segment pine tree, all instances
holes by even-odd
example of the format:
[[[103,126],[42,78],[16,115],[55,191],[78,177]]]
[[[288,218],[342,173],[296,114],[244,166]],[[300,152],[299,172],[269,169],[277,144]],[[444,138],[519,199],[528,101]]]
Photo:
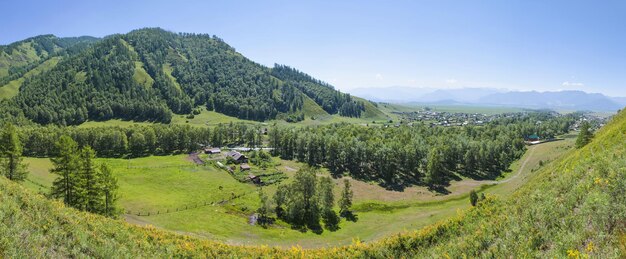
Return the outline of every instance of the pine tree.
[[[270,202],[268,197],[265,193],[261,187],[259,191],[260,204],[258,209],[257,210],[258,216],[258,220],[260,225],[265,226],[268,222],[269,224],[269,217],[268,215],[271,209],[271,207]]]
[[[68,136],[63,136],[56,142],[57,156],[51,159],[53,166],[50,172],[59,176],[54,180],[51,192],[52,197],[62,199],[66,205],[72,206],[76,206],[81,193],[79,181],[80,179],[79,175],[78,150],[78,146],[76,142]]]
[[[470,202],[472,206],[476,206],[479,199],[479,198],[475,190],[473,190],[470,192],[469,199],[470,197]]]
[[[0,175],[3,175],[9,179],[15,181],[22,181],[26,179],[28,173],[26,169],[26,165],[23,163],[22,152],[23,148],[16,129],[12,124],[6,123],[3,130],[0,134]]]
[[[593,133],[591,133],[590,128],[591,127],[589,123],[590,122],[584,121],[581,125],[580,131],[579,133],[575,144],[576,148],[581,148],[588,144],[591,140],[593,137]]]
[[[285,209],[282,207],[286,204],[289,189],[288,191],[288,186],[284,185],[279,185],[275,193],[273,198],[275,205],[275,212],[278,218],[284,218],[285,214]]]
[[[343,217],[347,217],[351,215],[352,213],[350,209],[351,209],[353,196],[353,192],[351,189],[351,185],[349,181],[350,180],[345,179],[344,182],[344,187],[342,191],[340,201],[339,199],[340,215]]]
[[[119,213],[119,209],[115,206],[118,199],[118,193],[117,195],[118,186],[117,179],[114,177],[110,168],[107,164],[103,163],[100,167],[100,187],[101,185],[104,200],[102,206],[103,204],[103,209],[101,212],[101,214],[106,216],[115,218]]]
[[[103,211],[103,207],[102,203],[103,193],[101,185],[101,176],[95,165],[95,152],[90,146],[84,146],[80,152],[80,181],[82,193],[79,198],[81,203],[79,206],[88,212],[97,213]]]
[[[426,173],[425,182],[430,185],[434,185],[441,184],[445,175],[446,171],[444,164],[444,159],[441,154],[439,148],[433,148],[428,155],[428,161],[426,167]]]
[[[321,213],[322,218],[326,227],[331,230],[335,230],[338,229],[339,219],[336,213],[333,209],[334,205],[333,182],[329,177],[321,177],[318,182],[317,192],[320,205]]]

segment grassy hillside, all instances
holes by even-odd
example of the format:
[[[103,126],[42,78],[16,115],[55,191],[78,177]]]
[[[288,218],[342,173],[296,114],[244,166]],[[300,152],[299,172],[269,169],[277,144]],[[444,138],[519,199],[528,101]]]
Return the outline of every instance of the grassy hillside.
[[[17,95],[20,87],[24,82],[25,80],[49,70],[55,66],[59,61],[62,57],[53,57],[43,62],[17,79],[13,80],[9,82],[5,85],[0,87],[0,99],[7,99]]]

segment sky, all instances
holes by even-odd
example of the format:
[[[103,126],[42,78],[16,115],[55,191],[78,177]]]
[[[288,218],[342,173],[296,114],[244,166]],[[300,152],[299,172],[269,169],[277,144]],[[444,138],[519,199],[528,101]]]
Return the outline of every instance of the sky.
[[[8,1],[3,3],[0,18],[0,45],[42,34],[53,34],[62,37],[88,35],[99,37],[145,27],[159,27],[176,32],[191,32],[217,35],[245,56],[268,67],[276,63],[289,65],[331,84],[343,91],[364,87],[380,87],[397,86],[443,88],[483,87],[516,90],[537,90],[541,91],[576,90],[602,93],[613,96],[626,96],[626,1],[546,1],[534,0],[512,1],[448,1],[444,0],[414,1],[232,1]]]

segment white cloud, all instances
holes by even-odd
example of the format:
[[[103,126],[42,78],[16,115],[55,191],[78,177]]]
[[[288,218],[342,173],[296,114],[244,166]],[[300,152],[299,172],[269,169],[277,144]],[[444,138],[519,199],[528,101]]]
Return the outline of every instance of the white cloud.
[[[444,81],[448,84],[454,84],[458,82],[456,79],[447,79]]]
[[[383,80],[383,76],[379,73],[375,75],[375,78],[378,80]]]
[[[569,87],[583,87],[584,85],[583,83],[577,82],[572,82],[566,81],[562,83],[562,86]]]

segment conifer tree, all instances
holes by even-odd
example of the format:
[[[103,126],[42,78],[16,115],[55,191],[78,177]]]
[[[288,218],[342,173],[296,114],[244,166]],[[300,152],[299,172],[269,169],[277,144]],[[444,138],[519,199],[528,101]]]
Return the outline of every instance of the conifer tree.
[[[329,177],[323,177],[318,180],[318,185],[317,189],[319,202],[320,203],[321,215],[327,229],[334,230],[338,229],[339,219],[336,213],[333,209],[334,205],[333,182]]]
[[[469,197],[471,205],[474,206],[476,206],[479,199],[479,197],[474,189],[470,193]]]
[[[73,139],[68,136],[63,136],[56,142],[57,156],[51,159],[53,166],[50,172],[59,176],[54,180],[51,192],[52,197],[62,199],[65,204],[74,207],[77,205],[82,191],[80,190],[81,186],[79,183],[80,178],[78,150],[78,145]]]
[[[269,217],[268,215],[271,210],[270,205],[271,207],[270,202],[268,197],[265,193],[261,187],[259,191],[260,204],[258,209],[257,210],[258,216],[258,220],[260,225],[265,226],[268,222],[269,224]]]
[[[3,175],[9,179],[15,181],[22,181],[26,179],[28,173],[26,169],[26,165],[23,163],[22,152],[22,145],[15,127],[11,123],[6,123],[0,135],[0,175]]]
[[[117,178],[114,177],[110,168],[107,164],[104,163],[100,165],[100,185],[102,189],[103,197],[103,209],[101,214],[106,216],[115,218],[119,214],[119,210],[116,205],[118,198],[118,185]]]
[[[579,133],[575,144],[576,148],[581,148],[588,144],[591,140],[593,138],[593,134],[590,130],[590,126],[589,122],[585,121],[581,124],[580,132]]]
[[[96,213],[103,211],[103,207],[102,203],[103,193],[101,183],[101,175],[95,164],[95,152],[90,146],[84,146],[80,152],[80,181],[82,193],[80,199],[81,204],[80,207],[89,212]]]
[[[351,210],[353,196],[353,192],[351,189],[351,185],[349,181],[350,180],[345,179],[344,182],[344,188],[343,188],[339,202],[340,211],[340,215],[343,217],[347,217],[351,215]]]

